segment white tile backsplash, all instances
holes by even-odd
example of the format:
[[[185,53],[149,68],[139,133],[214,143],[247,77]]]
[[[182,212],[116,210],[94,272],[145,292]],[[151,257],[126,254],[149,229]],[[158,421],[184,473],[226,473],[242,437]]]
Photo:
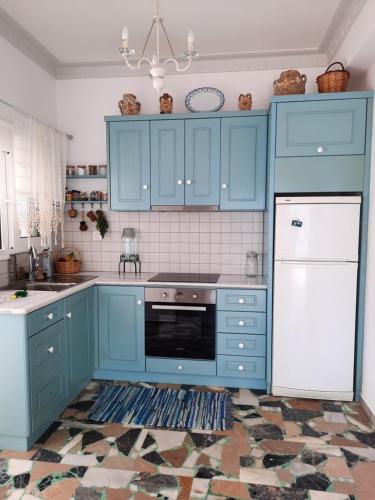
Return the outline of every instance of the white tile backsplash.
[[[95,241],[92,236],[95,231],[95,223],[88,222],[89,230],[85,232],[79,232],[79,219],[70,219],[66,214],[65,233],[65,241],[82,253],[84,271],[116,271],[122,247],[121,240],[122,228],[131,227],[135,229],[139,241],[142,272],[216,272],[224,274],[245,274],[245,256],[248,251],[258,252],[259,273],[262,274],[263,226],[263,212],[116,212],[106,212],[109,222],[109,230],[102,241]],[[129,265],[128,270],[132,269]]]

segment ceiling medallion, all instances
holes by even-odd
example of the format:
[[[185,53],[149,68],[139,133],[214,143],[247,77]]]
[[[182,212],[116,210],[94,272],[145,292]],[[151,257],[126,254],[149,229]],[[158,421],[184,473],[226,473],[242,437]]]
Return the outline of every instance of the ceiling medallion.
[[[164,25],[164,19],[160,15],[160,0],[156,0],[156,13],[152,18],[152,23],[147,36],[142,52],[141,57],[133,65],[128,59],[135,55],[135,51],[128,46],[129,38],[129,33],[126,25],[123,29],[122,34],[122,46],[119,50],[127,66],[133,70],[140,70],[142,64],[146,62],[150,67],[149,75],[153,78],[153,87],[159,95],[165,84],[165,79],[167,72],[165,66],[169,63],[174,63],[177,72],[185,72],[191,65],[193,59],[197,58],[199,54],[194,47],[194,35],[190,29],[187,39],[188,45],[187,50],[183,53],[183,57],[188,61],[182,68],[176,58]],[[160,35],[163,33],[167,41],[172,57],[162,60],[160,58]],[[149,40],[155,27],[156,33],[156,53],[153,54],[151,59],[144,56]]]

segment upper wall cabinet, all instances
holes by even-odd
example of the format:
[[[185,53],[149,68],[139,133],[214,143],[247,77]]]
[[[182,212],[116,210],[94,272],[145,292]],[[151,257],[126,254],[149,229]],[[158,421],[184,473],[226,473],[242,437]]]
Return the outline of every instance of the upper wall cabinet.
[[[184,144],[185,132],[184,120],[158,120],[150,123],[151,145],[151,183],[152,187],[151,202],[152,205],[183,205],[185,201],[185,189],[184,185],[185,171],[185,153]]]
[[[150,210],[150,155],[149,122],[145,121],[124,122],[119,121],[108,123],[109,147],[108,156],[110,168],[110,188],[111,210]]]
[[[365,151],[366,99],[343,99],[339,100],[307,101],[279,103],[277,108],[276,143],[276,156],[280,157],[340,155],[363,155]]]
[[[191,119],[185,121],[185,156],[186,160],[185,167],[185,204],[190,205],[219,205],[220,147],[220,118],[210,118],[208,119]]]
[[[220,208],[226,210],[264,210],[265,204],[266,166],[267,144],[267,116],[255,116],[253,117],[244,117],[222,118],[221,123],[221,175]]]

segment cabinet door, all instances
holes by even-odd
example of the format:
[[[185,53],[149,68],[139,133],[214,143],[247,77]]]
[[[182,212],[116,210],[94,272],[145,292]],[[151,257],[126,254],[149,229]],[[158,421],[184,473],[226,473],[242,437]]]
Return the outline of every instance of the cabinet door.
[[[313,156],[357,154],[364,154],[365,144],[366,116],[366,99],[341,99],[337,100],[281,103],[277,105],[277,123],[276,156]]]
[[[267,117],[263,116],[226,118],[221,119],[221,175],[220,208],[227,210],[265,210],[266,172],[267,126]]]
[[[190,119],[185,121],[185,149],[186,153],[185,172],[185,205],[219,205],[220,159],[220,118],[210,118],[208,119]]]
[[[157,121],[151,122],[151,183],[152,187],[151,196],[151,205],[184,205],[184,199],[184,120],[168,120],[166,121]]]
[[[149,129],[149,122],[145,121],[135,121],[133,122],[110,122],[108,126],[109,157],[110,175],[110,197],[111,209],[119,211],[142,210],[150,210],[150,152]]]
[[[76,396],[92,378],[92,363],[93,359],[92,340],[92,303],[91,296],[92,292],[91,289],[74,294],[65,299],[65,325],[67,344],[67,371],[68,395],[70,399]]]
[[[100,286],[98,291],[99,307],[99,368],[104,369],[122,370],[141,371],[145,371],[144,334],[144,289],[140,287],[112,286]]]

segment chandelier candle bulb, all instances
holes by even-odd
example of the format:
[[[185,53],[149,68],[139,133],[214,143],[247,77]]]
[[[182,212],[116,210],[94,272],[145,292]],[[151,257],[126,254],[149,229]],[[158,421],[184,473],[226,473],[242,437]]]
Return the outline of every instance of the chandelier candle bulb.
[[[124,49],[127,49],[128,47],[128,43],[129,33],[127,27],[125,26],[122,31],[122,44]]]
[[[193,52],[194,50],[194,35],[192,30],[189,30],[188,35],[188,51]]]

